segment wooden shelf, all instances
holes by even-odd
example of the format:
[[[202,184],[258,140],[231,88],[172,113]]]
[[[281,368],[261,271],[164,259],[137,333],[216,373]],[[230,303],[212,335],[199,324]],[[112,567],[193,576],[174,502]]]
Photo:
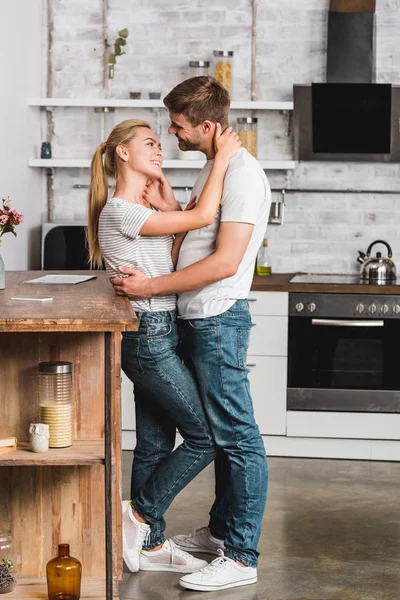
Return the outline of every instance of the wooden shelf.
[[[28,166],[38,168],[90,168],[91,159],[54,159],[28,159]],[[166,159],[163,164],[164,169],[200,169],[205,165],[205,160],[194,160]],[[293,170],[296,166],[296,161],[290,160],[275,161],[259,160],[260,163],[263,169],[268,170]]]
[[[34,599],[47,600],[47,582],[43,579],[33,579],[24,578],[20,579],[17,579],[17,586],[12,592],[7,594],[7,599],[18,600]],[[106,596],[105,591],[105,583],[104,579],[94,579],[82,578],[81,589],[81,600],[89,599],[105,600]],[[117,586],[114,582],[114,596],[118,596]]]
[[[0,455],[0,466],[62,466],[85,465],[104,464],[105,451],[104,450],[104,440],[83,441],[79,440],[74,440],[73,444],[70,448],[56,449],[50,448],[47,452],[41,453],[36,453],[32,452],[28,443],[19,443],[16,451]]]
[[[95,98],[28,98],[26,102],[28,106],[45,107],[89,107],[93,108],[100,107],[123,108],[161,108],[165,109],[162,99],[156,100],[144,99],[136,100],[109,98],[111,99]],[[231,110],[281,110],[279,111],[293,110],[293,101],[252,101],[240,100],[231,102]]]

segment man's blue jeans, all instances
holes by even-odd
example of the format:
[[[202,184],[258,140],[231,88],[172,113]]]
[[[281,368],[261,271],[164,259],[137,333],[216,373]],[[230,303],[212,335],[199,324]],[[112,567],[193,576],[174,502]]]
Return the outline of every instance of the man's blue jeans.
[[[137,440],[132,468],[131,489],[132,504],[141,516],[151,524],[150,542],[145,548],[150,549],[165,541],[165,523],[163,515],[174,498],[191,480],[215,458],[215,446],[199,392],[192,374],[177,355],[178,337],[175,311],[141,312],[139,331],[123,333],[122,350],[122,368],[134,385]],[[183,443],[174,451],[176,427],[183,438]]]
[[[181,339],[181,353],[188,365],[194,370],[214,438],[220,455],[216,465],[216,500],[210,512],[210,530],[217,536],[225,540],[226,556],[255,568],[259,554],[257,549],[266,501],[268,475],[266,455],[262,439],[255,421],[246,365],[247,352],[252,324],[247,300],[238,300],[229,310],[215,317],[180,321]]]

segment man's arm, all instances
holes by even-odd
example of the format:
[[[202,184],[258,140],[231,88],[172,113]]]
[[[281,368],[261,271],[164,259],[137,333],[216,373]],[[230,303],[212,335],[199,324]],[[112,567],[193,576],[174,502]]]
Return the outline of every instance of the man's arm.
[[[120,268],[121,272],[131,276],[123,278],[115,278],[111,280],[117,295],[127,295],[133,299],[149,298],[153,296],[169,295],[202,288],[215,282],[232,276],[236,273],[248,246],[254,227],[253,223],[221,222],[216,242],[216,249],[214,253],[198,262],[173,273],[154,278],[149,278],[141,272],[126,268]]]

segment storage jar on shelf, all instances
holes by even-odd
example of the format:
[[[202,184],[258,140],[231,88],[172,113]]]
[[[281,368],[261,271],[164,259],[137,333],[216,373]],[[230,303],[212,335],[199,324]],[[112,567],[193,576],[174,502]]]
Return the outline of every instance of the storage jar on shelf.
[[[14,571],[14,566],[15,562],[13,540],[12,535],[10,530],[4,529],[0,531],[0,594],[5,594],[10,592],[15,588],[17,583]]]
[[[50,361],[39,363],[39,423],[49,424],[49,447],[54,448],[62,448],[72,446],[73,436],[72,375],[72,363],[67,361]]]
[[[208,61],[189,61],[189,77],[201,76],[205,76],[209,75],[209,70],[210,62]]]
[[[213,50],[214,62],[214,77],[226,88],[230,95],[232,95],[233,87],[233,61],[234,51],[217,50]]]
[[[251,154],[255,157],[257,157],[257,118],[253,117],[238,117],[237,120],[237,132],[244,148]]]

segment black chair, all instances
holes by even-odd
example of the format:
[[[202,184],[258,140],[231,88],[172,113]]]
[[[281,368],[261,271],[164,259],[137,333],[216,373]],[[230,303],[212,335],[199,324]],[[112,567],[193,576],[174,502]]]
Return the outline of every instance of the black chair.
[[[42,268],[45,270],[85,270],[89,269],[88,256],[86,241],[86,226],[80,225],[60,225],[54,227],[48,231],[44,239],[43,252],[43,263]]]

